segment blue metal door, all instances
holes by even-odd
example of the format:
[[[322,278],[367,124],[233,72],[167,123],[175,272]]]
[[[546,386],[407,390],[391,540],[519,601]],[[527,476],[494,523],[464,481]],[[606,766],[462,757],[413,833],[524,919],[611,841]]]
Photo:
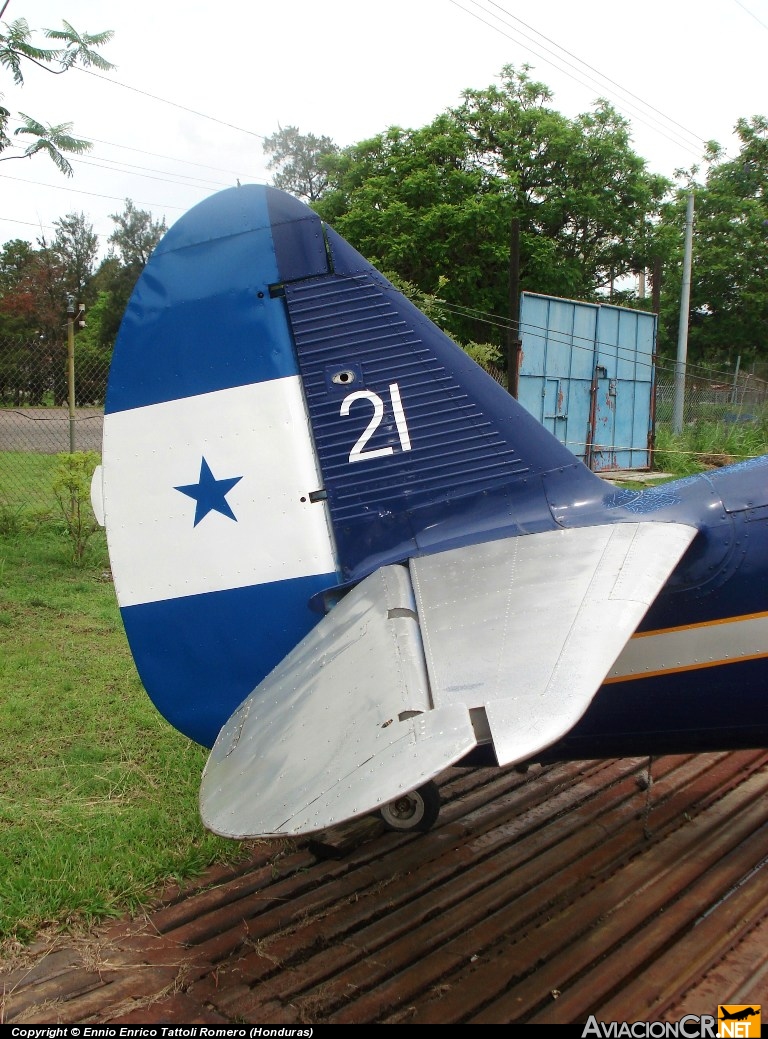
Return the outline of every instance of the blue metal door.
[[[558,298],[523,292],[521,307],[521,338],[523,342],[518,393],[519,401],[578,457],[584,459],[587,447],[586,433],[590,415],[594,346],[596,334],[598,307]]]
[[[521,299],[521,329],[522,349],[518,395],[520,402],[568,447],[594,471],[646,468],[650,465],[649,438],[652,422],[653,355],[656,331],[656,314],[603,304],[592,304],[524,292]]]

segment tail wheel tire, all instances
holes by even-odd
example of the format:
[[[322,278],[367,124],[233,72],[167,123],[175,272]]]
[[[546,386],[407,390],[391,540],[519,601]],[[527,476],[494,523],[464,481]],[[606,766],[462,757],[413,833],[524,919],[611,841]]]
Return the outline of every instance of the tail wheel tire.
[[[384,822],[389,829],[401,832],[415,831],[426,832],[431,829],[437,820],[441,805],[440,794],[437,786],[432,780],[413,791],[402,795],[380,808],[380,814]]]

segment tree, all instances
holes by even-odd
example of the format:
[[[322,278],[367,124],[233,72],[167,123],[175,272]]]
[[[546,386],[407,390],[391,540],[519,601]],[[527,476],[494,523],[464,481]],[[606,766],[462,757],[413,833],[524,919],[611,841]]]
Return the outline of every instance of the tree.
[[[61,287],[62,269],[52,249],[43,240],[39,249],[33,249],[27,242],[16,240],[5,245],[0,256],[0,329],[21,334],[33,333],[40,334],[62,325],[65,300]],[[16,322],[13,329],[6,323],[9,319]]]
[[[274,185],[299,197],[311,204],[320,199],[328,188],[334,157],[339,151],[338,146],[328,136],[318,137],[311,133],[302,135],[297,127],[289,126],[280,129],[270,137],[265,138],[263,148],[266,153],[272,156],[268,164],[269,169],[278,171],[273,178]]]
[[[123,212],[110,215],[116,227],[109,238],[110,251],[94,276],[91,286],[93,294],[106,293],[109,303],[102,303],[99,311],[98,342],[101,349],[112,349],[127,304],[136,282],[154,249],[167,229],[165,220],[154,221],[150,212],[138,209],[130,199],[126,199]]]
[[[0,331],[3,335],[3,396],[17,403],[40,404],[45,392],[55,388],[57,365],[61,368],[59,383],[64,376],[62,353],[65,349],[63,331],[64,299],[60,291],[61,271],[51,250],[46,247],[35,250],[28,243],[17,240],[6,245],[0,255]]]
[[[97,250],[97,237],[83,214],[72,213],[55,222],[56,234],[52,242],[41,236],[35,250],[26,242],[19,240],[7,244],[0,253],[0,333],[7,340],[2,347],[4,359],[5,395],[20,403],[41,404],[46,393],[52,393],[55,401],[61,404],[66,398],[66,334],[65,317],[67,296],[70,292],[76,299],[86,299]]]
[[[154,221],[150,212],[137,209],[131,199],[126,199],[124,211],[119,214],[111,214],[110,217],[117,226],[109,238],[109,243],[116,247],[117,255],[124,266],[138,269],[138,274],[147,263],[152,252],[167,229],[165,220]]]
[[[591,111],[570,120],[547,105],[552,95],[546,86],[531,79],[526,65],[520,71],[506,65],[501,74],[501,87],[492,86],[480,91],[466,91],[455,115],[473,139],[476,161],[496,178],[499,190],[507,197],[511,216],[521,223],[522,281],[535,281],[535,291],[591,299],[617,278],[646,265],[647,229],[671,184],[667,179],[646,173],[644,160],[632,150],[628,123],[603,99],[598,99]]]
[[[26,20],[22,18],[9,23],[0,23],[0,64],[9,72],[14,85],[21,88],[24,83],[24,64],[30,62],[55,75],[62,74],[76,65],[109,70],[115,67],[96,51],[113,37],[113,31],[106,31],[92,35],[78,32],[65,20],[61,30],[45,29],[42,34],[49,40],[57,41],[62,45],[51,47],[40,47],[33,40],[33,35]],[[55,125],[45,124],[20,111],[22,122],[13,135],[25,135],[33,138],[21,155],[2,155],[0,162],[31,157],[39,152],[47,153],[59,170],[67,176],[72,176],[73,168],[63,153],[80,154],[90,149],[90,143],[71,135],[72,123]],[[0,104],[0,154],[13,144],[7,132],[11,112]]]
[[[708,156],[710,163],[702,182],[691,181],[695,197],[692,276],[688,344],[688,357],[692,362],[723,363],[734,362],[739,355],[744,363],[768,359],[768,118],[761,116],[738,120],[735,130],[742,144],[736,158],[724,158],[721,151],[713,147]],[[684,216],[688,186],[665,209],[660,230],[667,243],[673,243],[665,276],[667,289],[662,310],[663,352],[673,357],[676,349],[682,264]]]
[[[8,242],[0,248],[0,300],[4,299],[7,293],[15,288],[29,268],[33,253],[32,247],[28,241],[20,239],[16,239]]]
[[[54,222],[56,234],[51,247],[63,271],[62,298],[70,293],[79,301],[85,301],[87,288],[94,272],[94,267],[98,251],[98,237],[83,212],[69,214]]]
[[[16,239],[5,244],[0,251],[0,402],[17,404],[21,402],[22,388],[27,379],[26,368],[33,302],[33,298],[29,290],[28,277],[33,261],[32,246],[24,240]]]
[[[316,205],[318,212],[376,266],[413,285],[420,293],[433,294],[439,292],[454,311],[457,304],[469,304],[480,311],[494,308],[493,286],[496,271],[506,268],[504,244],[500,245],[497,227],[505,220],[499,211],[499,200],[489,188],[489,178],[471,162],[468,137],[447,113],[418,131],[393,127],[375,137],[344,150],[338,158],[334,185]],[[462,340],[486,338],[472,318],[446,312],[445,326]]]
[[[447,307],[446,328],[461,341],[503,343],[510,314],[510,257],[513,220],[520,229],[520,289],[590,300],[599,297],[612,280],[645,264],[649,248],[649,227],[670,184],[647,173],[642,159],[632,150],[626,122],[603,100],[590,112],[571,120],[552,108],[549,88],[531,79],[526,68],[517,71],[509,65],[502,70],[500,85],[463,92],[461,103],[418,131],[395,128],[341,152],[332,165],[333,182],[316,206],[318,212],[377,266],[392,270],[424,292],[434,293],[440,280]]]
[[[573,135],[570,155],[562,170],[563,176],[550,195],[541,215],[540,229],[558,242],[558,261],[569,269],[578,294],[601,292],[608,289],[612,296],[614,282],[621,277],[648,268],[653,257],[652,230],[663,200],[672,186],[668,179],[646,172],[645,161],[632,150],[628,123],[605,100],[599,100],[591,112],[578,116],[572,123]]]
[[[76,388],[77,402],[81,404],[93,404],[103,402],[105,395],[114,339],[105,335],[104,322],[109,315],[111,305],[110,294],[101,290],[88,308],[85,327],[78,331],[75,341],[75,356],[77,372]]]

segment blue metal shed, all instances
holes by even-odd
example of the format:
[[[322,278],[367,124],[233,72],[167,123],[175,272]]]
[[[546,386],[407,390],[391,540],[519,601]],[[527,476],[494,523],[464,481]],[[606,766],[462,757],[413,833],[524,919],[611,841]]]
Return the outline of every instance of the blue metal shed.
[[[520,327],[522,344],[518,389],[518,401],[593,471],[649,468],[652,425],[652,402],[657,315],[607,304],[593,304],[526,292],[521,297]]]

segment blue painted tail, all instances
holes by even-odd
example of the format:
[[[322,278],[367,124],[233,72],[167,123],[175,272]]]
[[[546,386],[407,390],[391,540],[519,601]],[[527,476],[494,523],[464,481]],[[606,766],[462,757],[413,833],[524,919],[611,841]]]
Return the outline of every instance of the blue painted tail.
[[[307,253],[308,242],[324,233],[328,249],[328,272],[298,277],[299,262],[287,262],[284,293],[344,582],[358,579],[380,563],[448,546],[505,534],[554,528],[551,506],[565,486],[569,502],[583,490],[591,498],[603,494],[603,484],[484,371],[332,229],[317,222],[302,221],[290,229],[273,224],[278,253]],[[296,227],[301,228],[303,242],[297,242]]]
[[[384,563],[501,536],[556,528],[559,506],[602,496],[604,484],[307,206],[275,189],[248,185],[222,192],[194,208],[171,228],[151,258],[133,293],[116,346],[106,401],[102,497],[117,591],[132,651],[146,688],[167,719],[194,739],[209,746],[236,706],[317,622],[316,605]]]

